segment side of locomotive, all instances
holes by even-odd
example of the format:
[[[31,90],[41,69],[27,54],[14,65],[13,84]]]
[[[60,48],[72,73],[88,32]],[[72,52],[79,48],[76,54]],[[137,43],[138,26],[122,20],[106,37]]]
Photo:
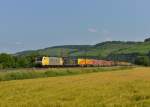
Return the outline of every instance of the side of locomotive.
[[[41,62],[42,66],[63,66],[63,59],[59,57],[43,57]]]
[[[69,66],[67,67],[71,66],[70,67],[74,66],[78,66],[77,59],[75,58],[70,58],[64,57],[66,58],[58,57],[38,57],[40,58],[36,58],[36,62],[35,60],[36,64],[43,66],[44,67],[48,66],[46,67],[50,66],[48,67],[64,67]]]

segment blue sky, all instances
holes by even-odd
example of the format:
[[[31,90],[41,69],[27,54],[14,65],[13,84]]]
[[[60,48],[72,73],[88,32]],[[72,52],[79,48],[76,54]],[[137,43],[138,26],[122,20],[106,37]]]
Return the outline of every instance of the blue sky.
[[[10,52],[12,53],[25,50],[36,49],[48,47],[57,45],[78,44],[93,44],[98,43],[103,41],[114,40],[126,40],[135,41],[135,40],[139,41],[143,40],[148,37],[150,37],[150,16],[149,12],[150,8],[149,3],[150,5],[150,0],[0,0],[0,52]]]

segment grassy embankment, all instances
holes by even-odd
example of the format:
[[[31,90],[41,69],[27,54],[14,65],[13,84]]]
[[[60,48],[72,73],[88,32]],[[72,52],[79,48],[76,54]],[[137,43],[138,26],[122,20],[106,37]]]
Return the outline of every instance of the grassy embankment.
[[[112,71],[117,70],[121,70],[130,69],[134,67],[102,67],[96,68],[92,67],[90,68],[58,68],[42,69],[22,69],[14,70],[16,69],[12,70],[4,70],[0,72],[0,81],[16,80],[23,79],[41,78],[44,77],[52,77],[61,76],[72,75],[83,74],[88,73],[99,72]]]
[[[133,69],[112,71],[110,72],[100,72],[81,75],[72,76],[54,77],[48,78],[32,79],[24,80],[6,81],[0,82],[0,107],[149,107],[150,103],[150,68],[135,68]]]

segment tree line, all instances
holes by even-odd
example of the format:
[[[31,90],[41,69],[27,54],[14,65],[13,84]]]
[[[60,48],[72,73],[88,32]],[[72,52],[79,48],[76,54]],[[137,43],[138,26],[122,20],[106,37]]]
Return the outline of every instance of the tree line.
[[[136,60],[135,58],[135,64],[140,65],[146,66],[150,66],[150,55],[141,55],[143,56],[138,56]]]
[[[9,54],[4,53],[0,54],[0,69],[13,68],[23,68],[34,67],[35,65],[35,59],[38,55],[37,54],[33,54],[26,56],[16,56]]]
[[[24,56],[23,55],[21,56],[17,56],[9,54],[3,53],[1,54],[0,55],[0,69],[15,68],[27,68],[34,67],[36,66],[35,62],[35,58],[39,56],[41,56],[35,53]],[[106,58],[109,60],[118,61],[127,61],[137,65],[150,66],[150,52],[147,54],[132,53],[130,54],[112,54]]]

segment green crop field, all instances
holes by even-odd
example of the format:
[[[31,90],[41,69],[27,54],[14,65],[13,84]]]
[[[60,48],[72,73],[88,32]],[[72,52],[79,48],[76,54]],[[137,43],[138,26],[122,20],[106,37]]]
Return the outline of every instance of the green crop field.
[[[0,83],[0,107],[149,107],[150,105],[150,68],[138,67],[137,68],[127,69],[114,70],[110,70],[110,72],[102,72],[86,73],[78,75],[72,75],[55,77],[51,77],[31,79],[20,80],[2,81]],[[84,71],[89,70],[91,69],[84,69]]]

